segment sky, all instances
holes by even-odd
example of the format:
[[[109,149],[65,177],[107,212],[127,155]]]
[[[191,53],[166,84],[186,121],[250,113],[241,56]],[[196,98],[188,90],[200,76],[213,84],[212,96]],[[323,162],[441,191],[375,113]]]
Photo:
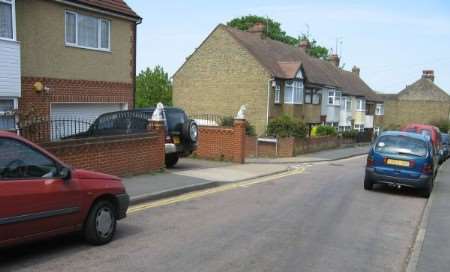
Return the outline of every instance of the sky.
[[[192,0],[188,1],[176,0],[157,1],[139,0],[125,0],[144,20],[138,27],[137,72],[160,64],[171,76],[184,62],[186,57],[190,55],[219,23],[225,23],[234,18],[251,14],[269,17],[279,22],[288,35],[295,36],[309,32],[321,45],[335,50],[337,39],[341,40],[338,51],[341,55],[341,64],[345,64],[344,69],[350,70],[355,65],[361,68],[361,76],[372,89],[381,92],[397,92],[419,79],[425,69],[435,70],[435,83],[446,91],[450,93],[450,0],[378,0],[374,1],[338,0],[295,1],[289,0],[234,0],[220,1]]]

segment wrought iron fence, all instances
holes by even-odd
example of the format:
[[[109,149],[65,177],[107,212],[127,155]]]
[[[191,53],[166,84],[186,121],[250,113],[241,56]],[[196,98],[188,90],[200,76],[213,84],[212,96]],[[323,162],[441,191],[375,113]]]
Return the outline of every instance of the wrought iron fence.
[[[34,142],[40,143],[60,140],[65,138],[71,136],[84,133],[89,129],[92,124],[92,120],[87,120],[72,118],[66,118],[63,117],[59,118],[54,118],[50,119],[44,118],[33,118],[32,120],[24,121],[19,124],[19,129],[20,135]]]
[[[216,114],[193,114],[189,116],[191,119],[195,120],[198,125],[201,126],[220,126],[224,125],[224,121],[232,117],[227,117]]]

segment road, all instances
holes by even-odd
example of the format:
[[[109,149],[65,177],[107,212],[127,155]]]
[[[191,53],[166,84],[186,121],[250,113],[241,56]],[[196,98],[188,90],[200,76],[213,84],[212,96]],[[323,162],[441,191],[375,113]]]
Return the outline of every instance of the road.
[[[196,271],[322,271],[402,271],[415,238],[416,230],[426,203],[414,190],[377,187],[374,192],[363,191],[364,158],[360,157],[332,163],[321,163],[299,167],[297,171],[274,179],[262,179],[161,201],[132,208],[128,218],[118,224],[117,238],[110,244],[102,247],[90,247],[74,236],[59,238],[30,245],[7,249],[0,252],[0,271]]]

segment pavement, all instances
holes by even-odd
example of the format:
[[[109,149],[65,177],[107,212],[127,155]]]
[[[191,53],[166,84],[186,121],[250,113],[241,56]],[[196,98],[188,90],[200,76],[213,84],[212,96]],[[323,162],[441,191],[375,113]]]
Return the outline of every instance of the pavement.
[[[139,203],[178,195],[194,191],[206,189],[223,185],[229,183],[233,183],[277,174],[286,172],[300,164],[305,163],[337,160],[351,157],[366,154],[368,150],[368,146],[359,146],[357,147],[350,147],[319,152],[292,158],[268,159],[247,159],[247,164],[233,164],[228,162],[210,161],[185,158],[180,160],[178,164],[173,168],[160,173],[155,173],[144,175],[123,178],[123,182],[131,198],[131,205]]]
[[[428,204],[428,215],[425,224],[425,234],[418,259],[417,267],[416,271],[421,272],[433,272],[450,271],[450,187],[450,159],[440,167],[433,192]]]
[[[29,272],[76,272],[143,271],[250,272],[270,271],[274,272],[297,271],[307,272],[362,271],[372,272],[403,271],[426,201],[417,191],[405,188],[399,190],[377,185],[373,191],[364,191],[363,184],[365,159],[360,157],[341,161],[316,164],[306,164],[294,171],[249,181],[228,184],[221,187],[138,205],[130,209],[127,218],[118,222],[116,237],[111,243],[100,247],[90,246],[75,237],[60,237],[0,251],[0,271]],[[444,250],[441,257],[448,256]]]
[[[328,150],[312,153],[307,154],[303,154],[295,157],[281,158],[247,158],[246,161],[247,163],[270,164],[282,164],[305,163],[311,163],[325,161],[330,161],[348,158],[361,155],[367,154],[369,149],[369,144],[363,144],[359,145],[346,147]]]

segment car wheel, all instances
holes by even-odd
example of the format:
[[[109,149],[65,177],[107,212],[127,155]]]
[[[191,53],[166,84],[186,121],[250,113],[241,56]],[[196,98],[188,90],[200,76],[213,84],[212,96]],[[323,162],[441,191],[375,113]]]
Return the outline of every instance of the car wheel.
[[[184,139],[188,140],[188,142],[192,143],[196,143],[198,139],[198,126],[195,122],[194,120],[191,120],[186,123],[183,129],[183,133]]]
[[[86,241],[94,245],[102,245],[107,243],[111,241],[115,233],[117,220],[116,217],[116,210],[114,206],[110,201],[103,200],[95,203],[90,212],[86,221],[84,228],[84,236]]]
[[[178,154],[169,154],[171,155],[166,155],[165,159],[165,163],[167,168],[171,168],[175,166],[177,163],[179,159],[179,158]]]
[[[364,189],[367,190],[372,190],[373,188],[373,182],[366,174],[364,181]]]
[[[432,181],[427,184],[426,188],[422,189],[421,191],[421,195],[426,198],[429,198],[432,192],[434,185],[434,179],[433,177]]]

